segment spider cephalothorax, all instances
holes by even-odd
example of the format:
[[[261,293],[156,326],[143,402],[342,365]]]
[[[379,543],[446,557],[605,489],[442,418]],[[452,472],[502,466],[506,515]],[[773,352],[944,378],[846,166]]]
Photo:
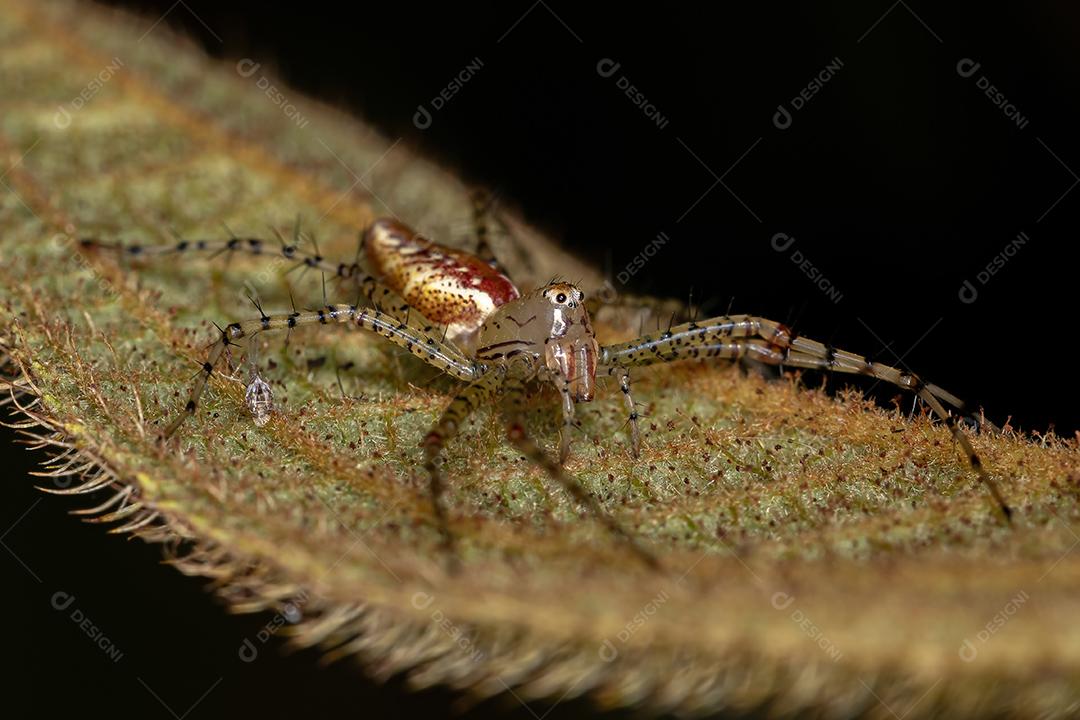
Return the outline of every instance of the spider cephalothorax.
[[[483,404],[494,403],[504,418],[508,439],[518,451],[537,464],[651,564],[653,558],[600,509],[593,497],[527,435],[523,422],[528,386],[536,380],[551,382],[561,394],[563,420],[559,459],[567,459],[576,403],[593,400],[598,374],[617,380],[627,413],[632,456],[639,452],[638,416],[630,387],[630,368],[697,358],[737,359],[749,357],[768,364],[866,375],[910,391],[923,400],[947,425],[994,501],[996,509],[1007,521],[1011,513],[996,483],[981,464],[971,444],[944,406],[964,410],[957,397],[906,372],[801,336],[778,322],[751,315],[727,315],[682,324],[620,344],[602,345],[596,339],[580,288],[557,280],[523,295],[495,264],[466,251],[436,244],[394,220],[377,220],[362,234],[367,264],[334,264],[282,241],[281,256],[336,277],[359,297],[351,304],[327,304],[315,311],[272,314],[226,326],[211,348],[182,413],[167,426],[165,436],[172,435],[186,418],[194,414],[207,382],[229,345],[266,331],[291,329],[299,326],[347,323],[376,334],[465,383],[422,442],[436,516],[448,544],[451,538],[441,498],[446,481],[441,467],[446,443],[457,435],[465,419]],[[223,241],[182,241],[172,246],[106,246],[91,239],[83,242],[85,247],[109,247],[135,257],[200,250],[270,255],[264,240],[233,238]],[[253,343],[247,357],[251,368],[247,402],[258,425],[268,421],[273,408],[270,388],[257,373]]]
[[[593,400],[599,348],[584,301],[584,293],[570,283],[553,282],[523,297],[500,307],[481,325],[476,358],[482,362],[506,362],[518,358],[533,360],[531,368],[539,375],[565,388],[576,403]]]

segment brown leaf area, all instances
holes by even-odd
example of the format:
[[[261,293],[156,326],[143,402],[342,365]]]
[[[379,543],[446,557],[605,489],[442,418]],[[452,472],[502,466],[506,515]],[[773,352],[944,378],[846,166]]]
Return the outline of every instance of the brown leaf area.
[[[1075,439],[980,434],[972,440],[1016,511],[1014,528],[1003,528],[943,426],[877,408],[853,391],[834,397],[790,379],[770,382],[726,368],[691,362],[636,374],[635,395],[647,405],[641,459],[628,456],[621,400],[610,386],[578,413],[583,425],[569,467],[604,507],[660,556],[665,572],[650,573],[559,490],[509,449],[492,415],[480,414],[450,447],[448,504],[463,558],[462,573],[446,574],[426,493],[419,442],[453,391],[452,384],[372,338],[340,328],[266,337],[262,350],[282,410],[262,429],[243,410],[244,371],[216,377],[198,414],[170,448],[155,443],[156,430],[179,408],[213,327],[208,324],[253,316],[246,292],[257,292],[268,310],[321,303],[320,282],[259,258],[160,260],[133,265],[79,249],[77,236],[172,243],[169,230],[188,238],[222,238],[222,222],[241,235],[269,236],[268,226],[287,232],[300,214],[328,257],[351,259],[359,227],[389,211],[446,242],[468,242],[468,191],[454,177],[350,118],[279,88],[302,119],[264,93],[265,68],[245,77],[230,63],[213,63],[161,29],[142,36],[148,24],[81,5],[1,1],[0,10],[0,150],[5,158],[0,197],[0,294],[7,310],[6,349],[23,374],[13,384],[58,477],[42,483],[56,491],[75,473],[88,502],[123,530],[160,543],[181,570],[214,578],[218,590],[239,610],[279,609],[292,600],[304,612],[294,640],[358,657],[371,674],[407,671],[418,686],[442,682],[481,696],[512,693],[522,700],[590,695],[602,706],[638,706],[651,714],[741,712],[913,718],[940,715],[1065,716],[1075,711],[1080,685],[1080,507],[1080,450]],[[508,216],[526,271],[597,279],[545,238]],[[539,393],[530,428],[550,451],[557,439],[557,402]],[[344,400],[333,369],[350,363],[343,376]]]

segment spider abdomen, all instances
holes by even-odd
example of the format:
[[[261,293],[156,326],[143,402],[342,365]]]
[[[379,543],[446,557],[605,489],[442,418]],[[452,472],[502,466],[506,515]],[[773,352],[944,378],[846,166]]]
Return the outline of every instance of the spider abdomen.
[[[446,337],[463,346],[470,346],[485,319],[499,307],[520,297],[519,291],[505,275],[478,257],[466,251],[437,244],[399,222],[386,218],[375,221],[365,232],[364,249],[369,267],[381,280],[432,321],[447,326]]]

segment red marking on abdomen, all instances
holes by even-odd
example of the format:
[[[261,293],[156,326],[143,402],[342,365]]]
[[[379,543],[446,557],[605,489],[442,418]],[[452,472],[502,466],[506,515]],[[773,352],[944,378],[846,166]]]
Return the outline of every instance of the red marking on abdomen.
[[[430,320],[448,326],[447,338],[460,342],[475,336],[485,319],[498,307],[520,297],[519,291],[507,277],[471,253],[432,242],[403,224],[390,219],[379,219],[364,234],[364,248],[370,269],[385,283]]]

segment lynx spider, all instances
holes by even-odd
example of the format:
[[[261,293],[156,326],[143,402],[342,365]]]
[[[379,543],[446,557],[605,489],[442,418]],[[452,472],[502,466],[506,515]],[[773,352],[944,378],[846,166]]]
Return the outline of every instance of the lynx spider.
[[[442,469],[445,445],[456,436],[465,420],[484,403],[496,396],[509,442],[577,500],[650,566],[657,566],[654,557],[613,520],[562,466],[568,456],[576,403],[593,401],[597,375],[615,378],[623,396],[633,457],[640,453],[639,417],[631,393],[631,368],[692,358],[755,359],[765,364],[867,375],[916,394],[946,423],[1006,523],[1012,511],[946,404],[963,414],[965,405],[952,394],[907,372],[801,336],[784,324],[753,315],[726,315],[679,324],[625,343],[601,346],[594,333],[583,293],[575,284],[556,280],[523,295],[499,267],[487,243],[482,203],[474,208],[479,251],[475,254],[434,243],[396,220],[379,218],[361,233],[361,247],[352,263],[329,261],[318,252],[300,249],[298,227],[290,244],[279,234],[279,248],[258,238],[230,236],[227,240],[178,240],[174,245],[112,245],[90,238],[82,240],[83,247],[110,249],[130,258],[199,252],[218,254],[236,252],[283,258],[355,286],[359,298],[352,304],[327,304],[314,311],[267,314],[257,305],[260,317],[227,325],[210,348],[183,410],[165,429],[164,438],[171,437],[195,410],[211,376],[229,347],[248,337],[250,374],[245,400],[257,426],[266,423],[272,408],[271,388],[256,371],[254,338],[261,332],[346,322],[385,338],[433,367],[465,383],[422,442],[434,513],[447,548],[453,548],[442,497],[447,480]],[[528,388],[533,381],[551,383],[560,394],[563,419],[558,462],[542,450],[525,430],[523,419]]]

